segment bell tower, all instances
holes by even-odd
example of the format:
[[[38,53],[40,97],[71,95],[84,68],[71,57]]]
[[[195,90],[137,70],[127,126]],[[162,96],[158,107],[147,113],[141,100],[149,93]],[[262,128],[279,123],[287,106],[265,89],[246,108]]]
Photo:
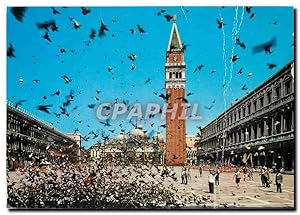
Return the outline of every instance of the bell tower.
[[[185,88],[185,70],[186,66],[184,60],[184,52],[182,44],[179,35],[178,29],[176,23],[176,17],[174,14],[172,27],[169,41],[168,46],[166,53],[165,74],[165,83],[166,93],[168,96],[168,109],[166,115],[166,154],[165,161],[166,165],[183,165],[186,161],[186,140],[185,136],[186,132],[186,123],[184,114]],[[177,109],[176,115],[169,111]]]

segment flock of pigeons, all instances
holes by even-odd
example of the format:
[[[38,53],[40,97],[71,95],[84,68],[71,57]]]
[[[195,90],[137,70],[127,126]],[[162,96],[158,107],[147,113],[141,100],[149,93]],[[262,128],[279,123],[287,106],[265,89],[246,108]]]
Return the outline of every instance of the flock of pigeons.
[[[82,90],[77,87],[79,91],[71,89],[69,94],[65,95],[65,101],[58,107],[58,111],[53,111],[54,105],[46,103],[49,97],[61,97],[62,93],[65,89],[59,89],[48,95],[44,95],[37,106],[37,110],[49,114],[53,114],[57,119],[56,124],[59,124],[62,116],[70,117],[72,113],[75,124],[82,126],[81,113],[79,112],[76,116],[75,112],[79,107],[73,105],[75,99],[79,97],[82,93]],[[54,19],[42,22],[37,22],[36,27],[45,33],[41,37],[51,43],[52,41],[51,34],[59,32],[59,27]],[[110,127],[112,126],[109,120],[99,122],[104,127],[101,131],[97,130],[93,130],[82,136],[82,141],[86,142],[91,138],[99,137],[98,142],[102,142],[109,138],[109,135],[105,134],[105,127]],[[89,40],[85,41],[84,40],[85,46],[89,46],[92,40],[93,40],[97,37],[105,37],[107,32],[109,31],[109,27],[101,19],[98,30],[92,28],[89,35]],[[22,23],[26,17],[25,15],[28,8],[24,7],[12,7],[10,10],[11,14],[16,18],[16,20]],[[96,103],[100,103],[100,96],[101,90],[97,90],[94,97],[95,103],[90,103],[85,106],[90,109],[95,109]],[[12,59],[17,57],[15,48],[11,42],[7,49],[7,57]],[[129,53],[127,57],[132,64],[131,67],[131,71],[136,69],[135,63],[137,56],[135,53]],[[129,32],[134,35],[137,31],[140,34],[145,34],[146,32],[144,28],[139,24],[137,24],[135,29],[131,28]],[[74,30],[81,28],[80,22],[74,17],[67,17],[72,24]],[[127,106],[127,110],[130,111],[133,107],[128,100],[119,101],[122,99],[116,98],[114,103],[121,102]],[[67,75],[62,75],[61,78],[67,87],[73,80],[73,78]],[[67,7],[63,7],[60,9],[54,7],[50,7],[53,16],[62,14],[62,10]],[[172,17],[173,16],[166,14],[166,10],[161,10],[156,16],[164,16],[169,23]],[[83,16],[89,15],[93,10],[82,6],[80,9]],[[24,103],[28,101],[27,99],[21,99],[15,102],[15,108],[21,107]],[[130,119],[129,123],[122,120],[119,124],[120,130],[125,123],[133,125],[135,127],[136,125]],[[166,101],[167,95],[162,93],[154,92],[154,94],[162,98]],[[68,52],[67,48],[60,48],[58,56]],[[113,75],[115,67],[111,65],[106,70]],[[149,133],[153,133],[154,129],[154,123],[149,123],[151,130]],[[151,84],[151,78],[147,78],[144,84]],[[24,79],[20,76],[19,81],[22,87]],[[113,134],[116,129],[109,129],[109,134]],[[32,81],[36,84],[40,83],[39,78]],[[108,106],[104,108],[109,111],[113,106]],[[157,126],[161,128],[165,128],[164,124]],[[87,123],[86,127],[91,128],[92,126]],[[71,49],[70,52],[75,54],[75,50]],[[73,131],[80,131],[77,127]],[[34,60],[37,61],[36,56],[33,56]],[[133,83],[130,87],[136,87]],[[16,95],[11,97],[15,99]],[[153,114],[150,118],[154,118]],[[55,125],[52,121],[51,125]],[[111,22],[116,22],[116,19]],[[61,60],[62,64],[65,61]],[[122,59],[122,64],[125,62]],[[164,91],[164,88],[160,89]],[[149,131],[143,131],[146,133]],[[191,93],[187,95],[192,95]],[[185,101],[187,101],[184,97]]]
[[[59,208],[122,209],[149,208],[153,209],[158,208],[180,208],[194,202],[198,207],[205,207],[210,198],[203,196],[196,196],[193,194],[184,198],[177,193],[177,189],[172,184],[169,186],[164,186],[164,180],[177,181],[175,173],[171,171],[167,174],[162,168],[156,166],[148,167],[144,165],[132,166],[126,163],[121,162],[113,164],[109,164],[101,161],[92,167],[86,163],[79,166],[74,166],[67,162],[53,164],[48,171],[42,171],[38,168],[30,166],[24,169],[24,174],[18,182],[8,174],[8,206],[15,208]],[[67,117],[79,107],[71,107],[75,97],[81,94],[80,88],[76,94],[73,89],[66,95],[63,103],[59,108],[59,112],[51,112],[52,104],[39,104],[37,107],[38,110],[48,114],[53,114],[58,119],[63,115]],[[58,32],[59,27],[53,19],[45,22],[37,22],[36,27],[45,33],[41,37],[51,43],[51,34]],[[268,55],[272,54],[273,49],[276,45],[276,39],[275,37],[267,41],[252,48],[254,54],[263,52]],[[98,30],[92,28],[89,34],[89,40],[93,40],[97,37],[105,37],[110,28],[101,19]],[[88,134],[82,136],[82,141],[87,141],[91,138],[105,140],[109,139],[109,135],[105,134],[104,129],[100,132],[91,130]],[[14,7],[9,10],[18,22],[22,22],[27,9],[24,7]],[[16,58],[17,56],[13,43],[9,43],[7,50],[7,58]],[[146,31],[141,25],[137,24],[135,29],[128,29],[131,34],[139,33],[143,35]],[[100,122],[104,128],[107,128],[111,135],[115,132],[115,128],[112,128],[112,123],[108,120],[104,122]],[[167,22],[171,21],[173,16],[166,13],[166,10],[160,10],[156,16],[163,16]],[[136,67],[134,63],[137,57],[136,53],[131,53],[127,56],[132,64],[131,68],[132,72]],[[74,29],[79,29],[81,26],[80,22],[74,17],[69,17],[69,21],[71,22]],[[62,95],[61,90],[56,90],[52,94],[43,96],[43,101],[47,100],[49,96],[58,97]],[[252,7],[244,7],[250,19],[254,19],[256,14],[252,11]],[[89,15],[93,10],[82,6],[80,9],[83,16]],[[246,45],[240,38],[236,38],[236,43],[242,50],[246,49]],[[153,93],[167,102],[170,95],[157,92]],[[64,82],[67,85],[73,81],[71,77],[64,75],[60,77]],[[217,28],[221,29],[226,27],[225,21],[217,19]],[[201,64],[194,69],[193,73],[200,72],[206,66]],[[62,13],[59,9],[52,7],[51,9],[53,16]],[[239,56],[236,54],[230,57],[230,61],[233,63],[239,60]],[[187,97],[192,96],[194,93],[190,92],[184,97],[180,97],[184,102],[188,103]],[[22,99],[15,103],[16,108],[21,106],[27,99]],[[95,101],[99,102],[99,95],[101,91],[97,90],[95,96]],[[94,109],[96,105],[94,102],[86,105],[90,109]],[[114,66],[108,66],[107,72],[114,73]],[[210,105],[203,108],[211,110],[215,103],[215,99]],[[276,67],[276,64],[268,63],[267,68],[272,69]],[[128,111],[132,108],[127,100],[121,101],[128,106]],[[60,54],[66,53],[66,48],[60,48]],[[240,68],[236,75],[243,74],[243,68]],[[144,84],[151,84],[151,79],[147,78]],[[160,124],[158,128],[165,128],[166,124]],[[248,90],[245,84],[240,90]],[[275,20],[271,25],[276,25],[279,23]],[[90,41],[86,41],[84,45],[89,46]],[[37,79],[32,81],[37,84],[40,80]],[[217,73],[217,70],[212,70],[211,74]],[[77,113],[76,119],[80,118],[80,113]],[[20,83],[23,82],[23,78],[19,78]],[[81,125],[82,120],[76,120]],[[184,9],[187,14],[190,10]],[[252,72],[247,74],[252,77]],[[75,127],[75,132],[80,130]],[[122,128],[122,122],[118,126]],[[188,47],[184,44],[183,49]],[[76,51],[70,50],[71,54]],[[113,107],[107,106],[108,110]],[[130,124],[135,125],[131,120]],[[153,122],[150,127],[154,127]],[[224,83],[221,87],[225,87]],[[118,97],[115,102],[118,102]]]
[[[46,102],[49,96],[54,96],[59,97],[61,93],[61,90],[57,90],[48,96],[48,95],[44,95],[41,102],[37,105],[37,110],[41,111],[48,114],[54,114],[57,119],[64,115],[64,116],[68,117],[78,109],[78,105],[71,108],[73,102],[76,96],[81,94],[82,90],[78,89],[78,93],[71,89],[69,94],[65,96],[66,98],[65,102],[59,107],[58,111],[54,112],[50,110],[54,106],[51,104],[40,104]],[[42,22],[37,22],[36,27],[44,32],[43,38],[51,43],[51,33],[57,33],[59,28],[54,19]],[[89,40],[85,41],[85,45],[89,46],[92,40],[94,40],[96,36],[103,37],[109,32],[109,28],[101,19],[98,30],[92,28],[89,35]],[[272,54],[272,48],[276,46],[276,39],[275,37],[270,40],[253,47],[253,54],[264,52],[267,54]],[[25,7],[12,7],[10,11],[17,21],[22,22],[24,18],[27,8]],[[12,43],[9,43],[7,50],[7,57],[12,58],[16,58],[15,49]],[[157,16],[163,16],[167,22],[171,21],[173,16],[167,14],[167,10],[161,10],[157,12]],[[139,24],[137,24],[136,29],[131,28],[129,32],[132,34],[138,33],[142,34],[146,33],[145,29]],[[81,26],[80,22],[74,17],[67,17],[75,30],[80,28]],[[133,64],[138,56],[134,53],[128,54],[128,59],[133,63],[131,66],[131,70],[133,70],[137,67]],[[80,8],[82,16],[88,16],[93,10],[85,7]],[[249,14],[249,18],[253,19],[256,14],[251,7],[245,7],[246,12]],[[170,95],[164,93],[154,92],[155,95],[158,96],[167,102]],[[240,38],[236,38],[236,45],[242,49],[246,49],[246,45]],[[61,8],[61,10],[57,8],[51,7],[51,11],[53,15],[60,15],[65,7]],[[66,85],[67,85],[73,81],[73,79],[67,75],[62,75],[61,77]],[[104,132],[103,130],[99,131],[90,131],[88,134],[84,135],[83,141],[89,140],[90,134],[95,133],[99,134]],[[222,20],[217,19],[217,27],[221,29],[226,27],[226,23]],[[193,73],[200,72],[205,67],[202,63],[194,69]],[[176,99],[181,99],[186,103],[188,103],[188,97],[194,94],[190,92],[184,97],[179,97]],[[78,113],[74,118],[75,124],[81,124],[83,120],[79,120],[81,113]],[[237,53],[230,57],[230,61],[233,63],[240,59]],[[23,103],[27,101],[26,99],[17,100],[15,107],[20,107]],[[214,106],[215,100],[209,105],[204,105],[204,109],[211,110]],[[100,90],[97,91],[94,97],[95,102],[99,103],[100,98],[99,97]],[[132,107],[128,101],[123,100],[123,104],[127,105],[127,110],[130,111]],[[96,103],[90,103],[86,105],[89,109],[93,109],[96,107]],[[268,62],[267,67],[270,69],[276,68],[276,64]],[[111,65],[107,69],[108,73],[113,73],[115,67]],[[60,48],[59,52],[62,54],[66,53],[66,48]],[[151,78],[147,78],[144,84],[151,84]],[[244,68],[240,68],[237,74],[241,75]],[[247,90],[247,86],[243,85],[240,90]],[[41,81],[36,79],[32,81],[37,84]],[[277,20],[269,24],[278,25]],[[106,126],[110,124],[106,122],[99,122]],[[166,125],[158,125],[158,128],[164,128]],[[186,14],[190,11],[184,8],[183,8]],[[19,80],[23,84],[23,79],[21,76]],[[218,72],[212,69],[211,74]],[[184,45],[182,49],[186,49],[188,45]],[[70,52],[73,53],[77,51],[71,49]],[[250,71],[247,76],[253,76]],[[222,86],[223,88],[227,85],[223,82]],[[122,120],[122,124],[129,123]],[[120,102],[117,97],[115,102]],[[133,83],[131,87],[136,87]],[[130,122],[128,122],[134,126],[137,126]],[[88,123],[86,126],[91,127]],[[58,119],[56,123],[60,123]],[[160,89],[165,91],[165,88]],[[73,129],[78,131],[78,128]],[[107,107],[109,110],[111,107]]]
[[[185,195],[178,194],[178,190],[172,182],[177,182],[177,177],[175,172],[170,168],[160,167],[153,165],[148,166],[143,164],[129,164],[124,161],[116,161],[113,163],[108,163],[103,160],[99,160],[96,164],[92,165],[85,163],[76,166],[66,161],[54,163],[46,168],[40,167],[29,166],[24,169],[19,177],[11,177],[8,172],[8,207],[13,208],[24,208],[28,209],[33,208],[40,208],[49,209],[53,208],[76,209],[174,209],[182,208],[193,205],[196,207],[207,207],[207,202],[210,202],[209,196],[196,195],[192,193]]]

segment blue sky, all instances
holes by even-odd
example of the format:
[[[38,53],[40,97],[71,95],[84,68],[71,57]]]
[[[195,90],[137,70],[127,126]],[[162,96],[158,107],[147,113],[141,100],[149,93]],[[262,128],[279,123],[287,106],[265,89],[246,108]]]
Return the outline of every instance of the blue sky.
[[[15,49],[16,58],[7,58],[7,100],[15,103],[22,99],[28,100],[22,104],[22,108],[42,119],[53,124],[57,128],[65,132],[73,132],[76,127],[84,137],[91,130],[97,132],[104,131],[111,136],[116,136],[121,129],[118,125],[122,122],[124,130],[129,131],[134,127],[122,118],[111,122],[113,127],[103,127],[96,118],[95,110],[90,109],[86,106],[91,103],[98,105],[103,102],[114,102],[117,97],[119,101],[127,100],[131,103],[140,102],[144,104],[151,102],[163,103],[162,99],[157,96],[152,92],[165,93],[164,86],[164,72],[165,56],[172,24],[162,16],[157,16],[158,11],[165,9],[165,14],[177,14],[177,24],[181,40],[188,45],[185,54],[185,61],[187,65],[186,76],[186,93],[190,92],[194,94],[188,97],[189,102],[199,104],[201,120],[187,122],[187,134],[194,134],[198,131],[197,126],[204,126],[225,110],[222,84],[224,79],[228,87],[225,98],[228,108],[233,100],[244,96],[294,58],[293,38],[294,26],[293,7],[253,7],[251,12],[257,15],[251,20],[250,15],[241,7],[91,7],[91,13],[85,16],[81,12],[81,8],[56,8],[61,14],[54,15],[51,8],[29,7],[26,11],[23,22],[18,22],[7,9],[7,44],[12,43]],[[275,36],[278,44],[273,48],[273,53],[269,55],[262,52],[254,55],[252,51],[253,46],[267,41]],[[45,32],[36,27],[36,22],[42,22],[54,19],[58,27],[58,32],[49,32],[51,43],[42,38]],[[68,109],[70,117],[63,115],[59,118],[55,117],[54,113],[59,113],[59,108],[72,89],[75,93],[74,101]],[[97,36],[92,40],[88,37],[92,27],[98,32],[101,20],[105,23],[109,30],[103,38]],[[150,120],[141,122],[144,128],[149,133],[165,122],[156,117]],[[232,43],[233,33],[234,32],[246,46],[245,50]],[[49,104],[54,105],[49,109],[51,115],[37,110],[39,104]],[[82,26],[78,29],[74,29],[72,23],[68,17],[74,17]],[[216,19],[224,19],[225,26],[224,30],[218,29]],[[230,58],[232,51],[241,58],[231,65]],[[88,147],[95,143],[98,139],[91,139],[87,142],[82,142],[83,146]],[[62,74],[71,77],[72,81],[68,84],[63,83]],[[133,63],[126,57],[131,53],[137,54],[137,58]],[[137,24],[141,25],[147,33],[142,34],[137,31]],[[205,65],[200,72],[193,73],[194,69],[201,64]],[[273,63],[278,66],[271,70],[267,68],[266,63]],[[49,96],[57,90],[61,91],[60,96]],[[210,106],[215,99],[214,107],[208,111],[204,106]],[[238,76],[237,71],[243,66],[243,73]],[[113,66],[112,74],[107,71],[108,66]],[[240,90],[245,83],[247,87],[247,91]],[[130,70],[132,63],[136,66],[135,71]],[[64,48],[67,53],[60,53],[60,48]],[[107,130],[117,128],[113,134]],[[250,71],[254,75],[250,77],[246,76]],[[39,83],[34,83],[33,79],[40,79]],[[131,28],[135,30],[134,34],[129,33]],[[232,30],[236,24],[238,32]],[[75,106],[79,106],[77,110],[71,111]],[[90,41],[90,45],[86,46],[85,41]],[[96,95],[96,90],[101,90],[100,94]],[[24,82],[20,83],[19,78],[23,78]],[[144,84],[149,77],[150,83]],[[99,101],[95,101],[95,96],[99,97]],[[223,62],[224,49],[226,56]],[[152,129],[150,123],[155,123]],[[217,71],[211,74],[212,69]],[[45,101],[42,96],[48,97]],[[225,64],[227,68],[225,77]],[[229,81],[231,73],[233,78]]]

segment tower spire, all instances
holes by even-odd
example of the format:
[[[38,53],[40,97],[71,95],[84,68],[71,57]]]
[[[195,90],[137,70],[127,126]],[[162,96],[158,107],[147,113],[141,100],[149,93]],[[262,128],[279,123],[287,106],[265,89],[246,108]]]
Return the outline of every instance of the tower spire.
[[[176,22],[176,15],[173,15],[173,23],[170,36],[168,46],[167,51],[181,51],[182,49],[182,45],[179,34]]]

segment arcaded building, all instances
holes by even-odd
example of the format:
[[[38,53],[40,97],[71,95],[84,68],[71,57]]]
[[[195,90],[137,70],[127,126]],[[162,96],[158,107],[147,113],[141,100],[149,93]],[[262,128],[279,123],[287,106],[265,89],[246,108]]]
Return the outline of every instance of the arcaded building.
[[[263,166],[270,167],[282,168],[286,171],[293,171],[295,166],[295,96],[294,73],[294,60],[286,65],[275,74],[268,79],[239,101],[233,105],[223,113],[203,128],[201,130],[201,139],[197,144],[198,148],[197,153],[197,163],[216,163],[228,165],[242,165],[246,164],[249,166],[259,167]]]
[[[187,144],[186,151],[186,159],[187,159],[186,163],[190,165],[195,165],[197,162],[197,150],[196,143],[199,139],[200,138],[194,135],[186,135],[186,146]]]
[[[14,104],[8,103],[7,106],[7,129],[6,134],[7,142],[6,146],[7,154],[7,167],[11,170],[29,165],[29,163],[34,161],[38,165],[44,158],[48,161],[56,161],[68,157],[69,161],[76,162],[79,160],[78,153],[79,147],[74,139],[69,137],[68,135],[60,131],[51,125],[37,118],[31,114],[19,108],[16,108]]]

